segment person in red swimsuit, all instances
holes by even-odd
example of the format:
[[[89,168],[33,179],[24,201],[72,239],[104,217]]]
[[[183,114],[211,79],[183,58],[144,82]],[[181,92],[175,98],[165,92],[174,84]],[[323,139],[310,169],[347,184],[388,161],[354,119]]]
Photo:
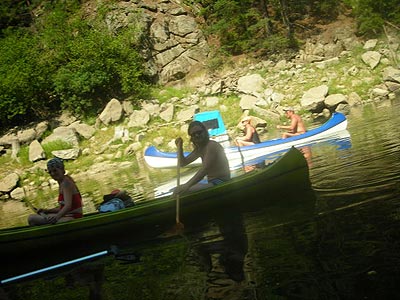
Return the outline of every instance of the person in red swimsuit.
[[[82,218],[82,200],[81,195],[77,186],[73,179],[68,175],[66,175],[64,165],[62,160],[58,158],[53,158],[47,162],[47,170],[51,177],[59,183],[59,193],[58,200],[59,206],[51,209],[38,209],[37,214],[33,214],[28,217],[28,222],[31,226],[48,224],[52,224],[69,221],[78,218]]]

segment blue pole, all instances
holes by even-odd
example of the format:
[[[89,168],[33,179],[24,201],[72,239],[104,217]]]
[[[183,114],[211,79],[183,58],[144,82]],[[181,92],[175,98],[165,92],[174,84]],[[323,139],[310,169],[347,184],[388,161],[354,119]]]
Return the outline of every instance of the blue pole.
[[[87,260],[105,255],[106,255],[110,252],[106,250],[99,252],[86,256],[72,260],[58,264],[48,267],[37,270],[27,273],[13,277],[2,280],[1,279],[1,284],[3,284],[7,283],[21,279],[35,275],[42,273],[69,265]]]

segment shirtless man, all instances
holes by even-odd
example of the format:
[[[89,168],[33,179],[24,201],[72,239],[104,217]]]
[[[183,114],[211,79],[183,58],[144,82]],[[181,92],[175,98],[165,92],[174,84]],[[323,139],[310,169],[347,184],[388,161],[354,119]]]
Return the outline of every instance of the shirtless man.
[[[287,126],[283,125],[277,125],[277,129],[284,129],[288,131],[282,134],[282,138],[286,138],[302,134],[306,132],[306,128],[300,116],[294,113],[294,109],[292,108],[286,108],[284,110],[286,114],[287,118],[291,119],[291,124]]]
[[[198,121],[194,121],[189,125],[188,132],[191,140],[194,145],[194,149],[186,158],[183,154],[183,141],[181,137],[177,138],[175,142],[178,148],[178,154],[180,158],[180,166],[183,167],[194,161],[201,156],[202,162],[202,166],[191,179],[184,184],[180,185],[174,192],[174,194],[178,193],[180,194],[189,191],[194,191],[216,185],[224,182],[230,180],[230,173],[229,164],[222,146],[218,143],[209,139],[209,134],[204,124]],[[202,184],[199,183],[207,175],[208,184]]]

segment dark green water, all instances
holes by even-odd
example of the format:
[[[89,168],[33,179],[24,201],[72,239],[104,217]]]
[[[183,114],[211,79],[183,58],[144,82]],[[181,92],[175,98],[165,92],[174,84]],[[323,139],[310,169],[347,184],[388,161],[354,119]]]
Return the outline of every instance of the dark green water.
[[[227,209],[211,221],[196,228],[187,228],[184,235],[160,239],[138,245],[134,244],[134,232],[127,232],[127,242],[121,250],[126,253],[141,254],[140,261],[122,261],[110,256],[26,281],[3,287],[3,293],[11,299],[230,299],[397,299],[399,293],[400,269],[400,134],[398,130],[400,101],[378,105],[373,105],[353,110],[348,117],[351,147],[342,149],[336,144],[325,143],[311,147],[310,174],[313,192],[300,194],[295,191],[283,191],[279,198],[271,202],[276,204],[265,207],[261,210],[244,213]]]

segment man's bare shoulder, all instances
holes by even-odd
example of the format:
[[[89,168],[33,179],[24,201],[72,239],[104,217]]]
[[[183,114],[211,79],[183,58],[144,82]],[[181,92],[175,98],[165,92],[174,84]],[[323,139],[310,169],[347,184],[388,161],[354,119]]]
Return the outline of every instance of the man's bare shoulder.
[[[223,147],[217,142],[213,140],[209,140],[207,147],[209,147],[213,149],[223,149]]]

